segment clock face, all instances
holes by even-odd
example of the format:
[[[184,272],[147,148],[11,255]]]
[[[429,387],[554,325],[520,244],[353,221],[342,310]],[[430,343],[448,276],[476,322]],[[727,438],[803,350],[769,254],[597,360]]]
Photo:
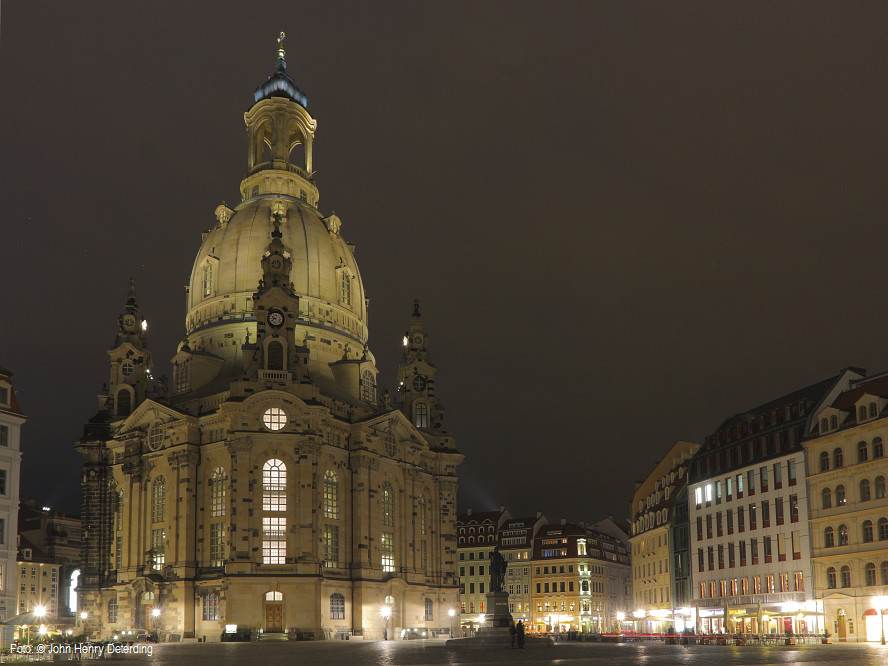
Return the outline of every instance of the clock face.
[[[423,340],[422,336],[418,335],[414,337],[414,343],[417,345],[421,345]]]
[[[270,325],[276,328],[281,326],[284,321],[283,313],[278,310],[271,310],[267,316],[267,320]]]
[[[123,320],[124,326],[128,328],[131,328],[135,326],[135,317],[131,315],[126,315]]]
[[[282,267],[282,261],[280,257],[273,257],[271,260],[270,264],[272,269],[276,270],[280,270]]]
[[[425,378],[421,375],[416,375],[413,379],[413,386],[414,390],[418,392],[422,392],[425,388],[427,383]]]

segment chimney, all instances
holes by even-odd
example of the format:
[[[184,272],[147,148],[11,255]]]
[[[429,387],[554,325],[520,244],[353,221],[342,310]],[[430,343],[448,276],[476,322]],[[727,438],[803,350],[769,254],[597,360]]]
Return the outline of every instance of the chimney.
[[[539,511],[537,512],[536,513],[536,517],[537,519],[541,518],[542,515],[540,511]]]
[[[500,505],[500,509],[499,509],[501,513],[505,512],[505,508],[504,505]]]
[[[472,510],[473,509],[469,508],[467,510],[467,515],[472,515]]]

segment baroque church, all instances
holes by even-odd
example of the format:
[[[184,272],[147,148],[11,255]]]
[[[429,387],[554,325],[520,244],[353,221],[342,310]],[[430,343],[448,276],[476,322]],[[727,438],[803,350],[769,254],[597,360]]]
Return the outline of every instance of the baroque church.
[[[110,382],[75,448],[82,454],[83,564],[79,589],[79,621],[85,634],[102,639],[121,632],[158,632],[161,639],[279,634],[294,638],[395,637],[406,631],[446,631],[452,621],[447,611],[459,608],[455,537],[457,466],[463,458],[443,425],[443,410],[435,396],[435,372],[418,302],[409,318],[396,396],[378,392],[376,363],[368,346],[367,299],[351,245],[342,237],[340,219],[320,213],[313,169],[314,119],[307,110],[307,98],[287,73],[281,35],[275,71],[255,90],[253,106],[245,113],[249,158],[237,207],[220,205],[197,253],[188,288],[184,338],[173,358],[173,382],[151,379],[152,360],[134,286],[130,289],[109,354]]]

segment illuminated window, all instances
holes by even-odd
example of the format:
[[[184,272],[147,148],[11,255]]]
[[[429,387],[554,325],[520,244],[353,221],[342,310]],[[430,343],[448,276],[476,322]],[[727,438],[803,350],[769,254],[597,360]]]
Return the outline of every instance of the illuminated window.
[[[265,594],[265,601],[282,601],[282,593],[278,591],[270,591]]]
[[[218,467],[214,471],[210,480],[211,517],[220,517],[225,516],[226,478],[222,467]]]
[[[375,403],[377,398],[376,393],[376,384],[372,372],[369,370],[363,370],[361,381],[361,399],[366,402]]]
[[[840,524],[838,530],[838,546],[844,546],[848,545],[849,539],[848,527],[844,524]]]
[[[108,602],[107,613],[107,621],[110,623],[118,623],[118,604],[117,599],[115,594]]]
[[[351,276],[345,271],[341,271],[341,287],[340,300],[343,305],[351,305],[352,294]]]
[[[161,570],[165,563],[165,530],[162,528],[157,528],[152,530],[152,539],[153,569],[157,570]]]
[[[287,502],[286,491],[286,467],[284,463],[277,459],[270,459],[263,465],[263,511],[285,511]]]
[[[845,489],[844,485],[840,484],[836,488],[835,494],[836,506],[842,506],[846,504],[846,496]]]
[[[338,519],[338,483],[336,475],[329,470],[325,473],[323,485],[323,503],[324,517],[330,519]]]
[[[334,525],[325,525],[323,534],[325,555],[324,558],[324,566],[330,568],[335,568],[339,566],[339,549],[338,526]]]
[[[381,552],[381,564],[383,572],[395,572],[394,547],[394,538],[392,532],[381,532],[380,546]]]
[[[213,523],[210,527],[210,566],[215,567],[222,567],[224,564],[225,538],[225,527],[224,523]]]
[[[149,436],[149,447],[153,450],[157,450],[163,444],[164,432],[162,425],[156,424],[151,428]]]
[[[382,522],[383,526],[391,527],[394,526],[394,493],[393,488],[390,483],[385,482],[382,487]]]
[[[202,278],[202,288],[204,298],[211,296],[213,292],[213,266],[212,262],[209,262],[204,266]]]
[[[165,481],[163,476],[159,476],[154,481],[152,487],[152,522],[161,522],[165,520]]]
[[[273,407],[265,411],[262,418],[264,424],[269,430],[276,431],[282,430],[285,426],[287,421],[286,413],[281,408]]]
[[[426,598],[424,602],[424,611],[425,609],[424,618],[425,621],[433,621],[433,603],[431,599]]]
[[[286,558],[286,522],[284,517],[263,517],[263,564],[285,564]]]
[[[219,598],[217,594],[213,593],[209,593],[204,596],[203,611],[203,621],[214,621],[218,620],[218,612]]]

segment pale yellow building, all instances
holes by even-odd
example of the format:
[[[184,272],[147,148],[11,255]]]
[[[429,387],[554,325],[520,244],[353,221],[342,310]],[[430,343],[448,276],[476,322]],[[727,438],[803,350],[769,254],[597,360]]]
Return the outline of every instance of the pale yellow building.
[[[83,455],[83,560],[79,596],[85,634],[104,638],[120,630],[153,631],[170,638],[219,640],[225,631],[304,638],[395,638],[412,629],[433,634],[450,628],[448,610],[458,607],[456,568],[456,467],[462,459],[444,425],[427,335],[417,301],[404,338],[397,397],[378,392],[375,359],[368,346],[367,297],[351,245],[343,238],[340,218],[319,211],[313,157],[316,122],[308,112],[306,97],[287,74],[282,46],[274,73],[255,92],[255,104],[245,114],[249,157],[238,206],[220,205],[196,255],[188,287],[184,337],[173,359],[173,380],[152,379],[146,329],[132,285],[110,353],[110,384],[76,449]]]
[[[18,592],[18,614],[34,613],[41,614],[39,608],[46,614],[47,618],[54,618],[60,614],[63,595],[60,564],[49,559],[47,554],[26,539],[20,539],[19,556],[16,569],[16,588]]]
[[[888,461],[885,448],[888,437],[888,374],[854,381],[847,390],[815,414],[813,438],[804,444],[807,458],[811,533],[815,594],[822,601],[826,628],[838,642],[881,642],[882,626],[874,597],[888,595]]]

